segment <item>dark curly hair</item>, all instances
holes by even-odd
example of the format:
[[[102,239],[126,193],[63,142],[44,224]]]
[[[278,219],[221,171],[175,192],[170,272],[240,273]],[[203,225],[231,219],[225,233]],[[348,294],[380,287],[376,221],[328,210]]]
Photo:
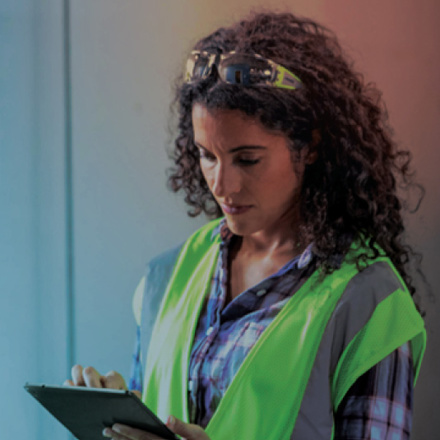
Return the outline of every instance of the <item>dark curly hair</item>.
[[[192,84],[184,83],[182,75],[177,79],[174,105],[178,107],[178,135],[174,142],[172,157],[175,164],[168,179],[168,186],[176,192],[182,189],[186,192],[185,200],[191,207],[188,215],[196,216],[203,212],[211,219],[224,215],[211,193],[201,171],[198,150],[193,143],[192,106],[199,102],[209,109],[237,109],[250,116],[257,117],[266,128],[283,132],[291,141],[292,154],[296,153],[313,144],[317,159],[305,168],[300,200],[301,233],[305,240],[314,240],[314,249],[326,274],[338,267],[336,255],[347,254],[352,238],[359,238],[368,251],[357,258],[356,263],[359,270],[363,269],[367,260],[378,256],[375,242],[383,249],[392,261],[414,296],[415,289],[407,266],[414,256],[420,262],[421,256],[404,243],[402,211],[404,207],[397,194],[397,188],[420,188],[416,211],[423,197],[423,187],[413,183],[409,167],[411,156],[408,151],[399,150],[392,138],[392,130],[388,123],[388,116],[379,91],[370,83],[366,84],[362,75],[353,70],[353,64],[341,48],[335,35],[325,27],[309,19],[297,17],[291,13],[253,12],[249,17],[229,27],[221,28],[196,43],[194,49],[220,53],[232,51],[259,54],[284,66],[296,74],[305,85],[296,91],[270,87],[247,87],[232,85],[219,81],[215,71],[210,77]]]

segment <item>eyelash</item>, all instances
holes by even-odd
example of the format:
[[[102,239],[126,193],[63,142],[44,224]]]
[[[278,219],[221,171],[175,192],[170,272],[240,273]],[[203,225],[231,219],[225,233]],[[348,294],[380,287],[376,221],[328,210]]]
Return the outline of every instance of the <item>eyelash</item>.
[[[249,160],[243,159],[238,159],[239,164],[243,166],[252,166],[258,164],[260,161],[260,159],[251,159],[253,160],[247,159]],[[199,151],[199,155],[200,159],[205,159],[209,161],[216,159],[212,156],[207,155],[201,151]]]

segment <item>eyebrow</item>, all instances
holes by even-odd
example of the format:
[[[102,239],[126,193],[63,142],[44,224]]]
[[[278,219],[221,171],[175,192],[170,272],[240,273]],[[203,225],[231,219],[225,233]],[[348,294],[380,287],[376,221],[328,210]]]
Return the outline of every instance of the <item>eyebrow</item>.
[[[229,150],[229,153],[233,153],[238,151],[247,150],[266,150],[267,148],[263,146],[255,145],[242,145],[232,148],[233,149]],[[202,149],[206,151],[210,151],[198,143],[196,142],[194,142],[195,146]]]

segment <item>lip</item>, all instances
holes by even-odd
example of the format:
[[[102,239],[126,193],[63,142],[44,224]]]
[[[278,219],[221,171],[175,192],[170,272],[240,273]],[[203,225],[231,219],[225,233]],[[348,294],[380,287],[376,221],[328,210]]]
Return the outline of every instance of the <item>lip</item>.
[[[221,206],[224,212],[230,214],[236,215],[241,214],[249,210],[252,206],[253,205],[246,205],[248,206],[242,205],[233,205],[221,204]]]

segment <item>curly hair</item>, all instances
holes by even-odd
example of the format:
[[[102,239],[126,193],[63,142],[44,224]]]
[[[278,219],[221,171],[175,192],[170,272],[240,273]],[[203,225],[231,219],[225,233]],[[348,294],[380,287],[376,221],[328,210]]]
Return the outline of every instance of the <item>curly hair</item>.
[[[423,198],[424,188],[413,182],[409,166],[411,154],[397,148],[380,93],[371,82],[366,84],[362,75],[353,69],[353,63],[342,50],[334,33],[310,19],[298,17],[288,12],[252,12],[250,16],[229,27],[222,27],[196,43],[194,49],[220,53],[232,51],[259,54],[280,64],[295,73],[305,85],[296,91],[270,87],[245,87],[221,82],[215,73],[195,83],[184,83],[182,75],[177,79],[174,105],[178,107],[178,135],[174,142],[172,157],[175,164],[168,179],[168,186],[175,192],[184,189],[186,203],[190,205],[189,216],[196,216],[203,212],[211,219],[224,215],[211,193],[201,171],[198,150],[194,145],[192,121],[192,106],[199,102],[209,109],[237,109],[249,116],[258,118],[266,128],[284,133],[291,141],[292,153],[296,154],[313,144],[317,159],[305,168],[299,204],[302,237],[314,241],[314,249],[320,260],[324,273],[330,273],[338,267],[336,255],[347,254],[352,238],[358,238],[368,251],[356,258],[358,270],[365,268],[367,260],[378,256],[377,244],[386,252],[409,288],[411,296],[416,292],[407,266],[412,258],[421,256],[404,243],[403,204],[396,193],[398,188],[418,187],[421,191],[415,211]],[[320,140],[314,142],[317,132]]]

